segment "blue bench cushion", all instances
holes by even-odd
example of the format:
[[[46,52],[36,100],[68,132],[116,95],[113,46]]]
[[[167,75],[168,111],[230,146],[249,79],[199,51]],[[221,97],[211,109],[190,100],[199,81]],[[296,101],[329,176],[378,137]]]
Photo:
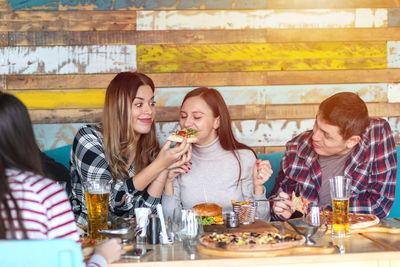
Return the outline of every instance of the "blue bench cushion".
[[[44,153],[48,156],[52,158],[56,161],[62,164],[69,170],[70,151],[71,151],[72,145],[67,145],[55,149],[44,151]]]
[[[264,185],[266,189],[266,196],[268,197],[273,188],[274,187],[277,176],[280,169],[280,163],[282,158],[284,154],[283,150],[282,152],[277,152],[265,154],[259,154],[258,157],[259,158],[263,160],[269,160],[270,163],[273,171],[273,173],[270,178]]]

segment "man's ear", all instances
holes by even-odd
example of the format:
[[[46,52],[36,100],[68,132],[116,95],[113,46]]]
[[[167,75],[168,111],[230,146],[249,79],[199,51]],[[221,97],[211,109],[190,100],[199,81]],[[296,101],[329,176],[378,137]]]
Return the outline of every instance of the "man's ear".
[[[355,146],[361,141],[361,137],[357,135],[354,135],[350,137],[346,142],[346,146],[350,149],[351,149]]]

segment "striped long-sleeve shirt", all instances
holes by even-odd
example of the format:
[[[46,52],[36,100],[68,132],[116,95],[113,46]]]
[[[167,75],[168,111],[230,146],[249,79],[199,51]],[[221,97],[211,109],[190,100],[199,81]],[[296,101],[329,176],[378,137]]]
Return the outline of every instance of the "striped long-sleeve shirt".
[[[13,169],[6,169],[6,174],[12,195],[17,202],[28,238],[38,240],[45,239],[66,238],[79,242],[79,237],[70,204],[66,194],[64,190],[52,180],[36,174]],[[106,266],[107,264],[103,257],[96,255],[93,259],[88,262],[87,266]],[[12,202],[8,197],[8,202],[11,209],[14,223],[17,229],[19,229],[15,212],[15,207]],[[22,231],[17,230],[16,235],[17,239],[23,239]],[[2,218],[6,217],[4,208],[1,207]],[[11,234],[7,232],[7,239],[11,239]]]

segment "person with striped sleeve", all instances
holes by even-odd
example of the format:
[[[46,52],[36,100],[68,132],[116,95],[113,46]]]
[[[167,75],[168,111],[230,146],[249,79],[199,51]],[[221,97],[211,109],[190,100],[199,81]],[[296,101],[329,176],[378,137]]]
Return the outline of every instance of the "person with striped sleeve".
[[[1,213],[0,228],[0,239],[47,239],[66,238],[79,242],[79,236],[70,203],[65,191],[52,180],[43,176],[38,147],[35,142],[33,131],[28,111],[22,102],[12,95],[0,92],[0,209]],[[96,247],[95,253],[86,265],[92,267],[102,267],[114,261],[118,260],[123,252],[120,239],[110,239]]]

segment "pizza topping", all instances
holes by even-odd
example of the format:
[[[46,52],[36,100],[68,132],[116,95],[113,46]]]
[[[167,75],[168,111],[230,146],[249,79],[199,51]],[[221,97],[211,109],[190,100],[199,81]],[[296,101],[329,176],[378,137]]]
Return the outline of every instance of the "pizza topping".
[[[183,129],[174,131],[176,132],[174,133],[180,136],[185,137],[195,136],[197,135],[197,131],[193,129],[189,128],[185,128]]]
[[[218,247],[224,248],[228,245],[240,246],[245,245],[253,245],[272,244],[294,241],[298,240],[296,236],[288,234],[270,233],[264,233],[245,232],[241,233],[225,233],[221,234],[213,233],[205,236],[210,240],[216,242]]]

